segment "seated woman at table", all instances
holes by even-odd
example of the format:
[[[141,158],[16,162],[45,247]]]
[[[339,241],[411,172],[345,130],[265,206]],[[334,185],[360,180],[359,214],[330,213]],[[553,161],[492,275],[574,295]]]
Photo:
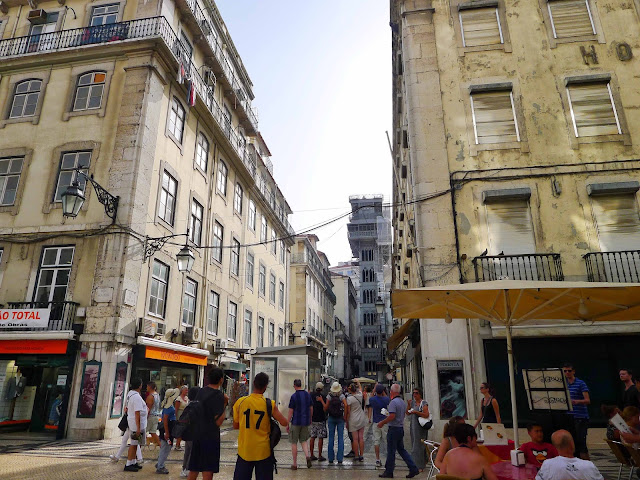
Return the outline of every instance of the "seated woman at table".
[[[637,407],[629,406],[622,411],[621,416],[628,426],[629,426],[632,433],[624,433],[620,432],[620,436],[626,444],[630,444],[633,448],[638,449],[640,448],[640,411]]]
[[[616,414],[621,414],[620,410],[616,405],[611,405],[601,404],[601,411],[607,420],[611,420]],[[620,441],[620,433],[618,429],[609,421],[607,425],[606,434],[606,439],[613,441]]]
[[[460,416],[453,416],[445,425],[443,433],[443,438],[438,449],[437,455],[434,461],[435,466],[439,469],[441,469],[443,460],[446,453],[450,450],[458,446],[458,444],[454,436],[454,427],[459,424],[464,424],[465,422],[464,418]]]
[[[480,391],[484,396],[481,402],[480,414],[473,427],[476,428],[481,423],[502,423],[501,420],[499,406],[497,401],[494,396],[495,392],[488,382],[483,382],[480,387]]]
[[[451,449],[445,456],[439,473],[475,480],[497,480],[497,475],[493,472],[489,463],[484,456],[473,450],[477,445],[477,435],[475,430],[471,425],[465,424],[460,424],[455,427],[454,435],[458,443],[458,447]]]

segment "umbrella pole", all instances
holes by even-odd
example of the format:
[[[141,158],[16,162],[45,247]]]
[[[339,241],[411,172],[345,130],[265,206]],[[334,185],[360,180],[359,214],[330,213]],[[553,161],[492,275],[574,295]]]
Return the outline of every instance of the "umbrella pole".
[[[506,335],[508,359],[509,378],[510,386],[511,404],[513,423],[513,435],[516,449],[519,449],[518,426],[518,422],[516,398],[515,377],[513,354],[511,324],[509,321],[506,326]]]

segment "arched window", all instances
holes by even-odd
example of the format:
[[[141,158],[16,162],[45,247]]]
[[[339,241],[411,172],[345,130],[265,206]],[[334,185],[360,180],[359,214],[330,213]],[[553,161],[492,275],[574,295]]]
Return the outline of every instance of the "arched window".
[[[36,109],[41,89],[42,81],[37,79],[29,79],[16,84],[12,105],[9,118],[16,118],[34,116]]]
[[[91,72],[79,76],[75,94],[73,110],[78,111],[97,109],[101,109],[106,77],[106,72]]]

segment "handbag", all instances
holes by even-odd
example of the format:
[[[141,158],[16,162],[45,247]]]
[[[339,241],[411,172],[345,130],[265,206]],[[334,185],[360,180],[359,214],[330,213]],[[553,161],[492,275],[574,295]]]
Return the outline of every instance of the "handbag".
[[[418,421],[421,427],[427,430],[431,429],[433,425],[433,421],[432,416],[430,413],[429,417],[424,417],[418,416]],[[421,406],[420,410],[422,413],[422,403]]]
[[[120,422],[119,421],[118,428],[124,433],[128,428],[128,419],[126,414],[122,416]]]

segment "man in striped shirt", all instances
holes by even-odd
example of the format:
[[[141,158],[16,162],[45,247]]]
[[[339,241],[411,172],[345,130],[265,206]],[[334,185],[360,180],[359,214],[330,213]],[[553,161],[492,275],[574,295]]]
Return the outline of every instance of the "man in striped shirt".
[[[566,378],[573,407],[573,409],[570,413],[573,417],[576,435],[575,442],[577,456],[585,460],[590,459],[586,441],[589,421],[589,416],[587,406],[590,402],[589,390],[585,382],[579,379],[575,375],[575,368],[570,364],[563,365],[563,372]]]

